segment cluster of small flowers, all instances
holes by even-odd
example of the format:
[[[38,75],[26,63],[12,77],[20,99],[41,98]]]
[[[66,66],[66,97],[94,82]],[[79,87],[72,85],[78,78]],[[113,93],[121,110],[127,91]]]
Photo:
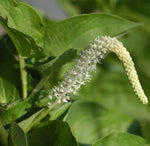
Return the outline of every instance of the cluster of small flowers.
[[[147,97],[146,97],[144,92],[139,81],[137,73],[134,66],[134,62],[133,62],[131,57],[129,53],[126,49],[121,42],[119,42],[116,38],[104,37],[105,41],[106,45],[107,44],[104,50],[107,53],[112,52],[116,54],[123,64],[129,80],[135,93],[139,98],[143,104],[147,104],[148,102],[148,101]]]
[[[63,81],[59,83],[60,84],[52,89],[52,93],[57,100],[58,103],[64,102],[68,102],[69,99],[70,101],[70,94],[77,94],[77,91],[80,89],[81,85],[85,85],[85,82],[90,81],[91,77],[90,73],[96,70],[96,64],[101,62],[102,59],[110,52],[114,52],[119,58],[122,62],[124,66],[127,73],[127,75],[131,84],[136,94],[145,105],[148,101],[144,93],[138,78],[136,71],[134,67],[134,64],[131,57],[130,56],[129,52],[124,47],[121,42],[120,42],[115,38],[105,36],[103,37],[98,37],[90,44],[88,48],[81,52],[80,58],[75,61],[75,64],[65,76]],[[50,99],[52,100],[52,95],[49,95]],[[51,103],[48,104],[51,105]]]

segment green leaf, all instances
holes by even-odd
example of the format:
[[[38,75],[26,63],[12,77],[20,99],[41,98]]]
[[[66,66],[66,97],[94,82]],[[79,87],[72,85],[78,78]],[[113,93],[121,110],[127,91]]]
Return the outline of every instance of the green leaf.
[[[19,118],[24,115],[28,113],[30,110],[32,106],[31,101],[32,100],[28,99],[23,101],[19,103],[17,103],[17,104],[13,106],[4,113],[1,118],[3,125],[7,125]]]
[[[142,134],[145,139],[149,142],[150,142],[150,123],[148,122],[143,122],[141,123],[142,127]]]
[[[41,57],[43,56],[42,52],[43,44],[43,39],[45,30],[40,17],[34,9],[27,5],[23,3],[18,3],[13,0],[0,0],[0,22],[13,41],[18,52],[20,54],[23,56],[34,57]]]
[[[24,122],[25,122],[26,125],[26,122],[28,122],[28,123],[28,124],[33,121],[36,116],[37,116],[35,112],[35,116],[31,114],[33,114],[34,110],[35,111],[40,108],[47,106],[49,101],[48,94],[46,93],[42,93],[42,98],[40,97],[36,94],[33,96],[32,96],[26,100],[19,102],[11,107],[6,111],[3,114],[1,118],[3,125],[5,125],[5,126],[18,119],[25,115],[32,116],[28,118],[27,121],[26,120],[20,125],[23,125],[24,127]],[[57,111],[54,110],[51,114],[52,118],[51,116],[50,120],[54,119],[53,120],[57,118],[65,112],[69,107],[71,103],[67,103],[67,104],[63,106],[59,109],[55,110]],[[28,120],[30,121],[29,123],[28,121]],[[23,118],[22,120],[24,120]]]
[[[70,48],[75,48],[79,50],[83,49],[88,46],[93,39],[99,35],[101,36],[105,35],[114,36],[127,31],[135,27],[139,26],[139,24],[127,20],[116,16],[101,13],[97,13],[95,14],[81,15],[74,17],[55,23],[51,25],[52,29],[45,29],[47,30],[45,36],[45,51],[44,49],[45,54],[52,54],[56,56],[61,54],[65,51]]]
[[[9,143],[8,141],[9,144],[7,145],[12,146],[27,146],[28,145],[27,142],[26,137],[23,131],[16,123],[12,123],[10,127],[10,134],[8,139]]]
[[[60,106],[60,107],[57,108],[59,109],[54,110],[50,113],[50,117],[49,120],[55,120],[61,116],[61,115],[65,113],[72,104],[73,103],[69,102],[65,104]]]
[[[23,121],[19,123],[19,125],[25,132],[25,130],[35,119],[38,115],[42,113],[44,109],[43,109],[39,110],[39,111],[35,113],[31,116],[28,118],[27,118]]]
[[[4,127],[1,122],[1,118],[0,120],[0,145],[3,146],[7,146],[8,140],[8,133],[6,129]]]
[[[56,120],[57,121],[46,122],[48,123],[41,124],[37,127],[29,132],[27,136],[28,136],[29,146],[35,146],[33,145],[40,146],[48,146],[46,145],[53,146],[77,146],[77,143],[71,132],[69,127],[67,123]]]
[[[147,143],[143,138],[138,136],[126,133],[114,133],[116,134],[112,134],[105,137],[101,139],[94,144],[92,145],[95,146],[142,146]]]
[[[8,108],[2,115],[1,119],[4,126],[5,126],[16,120],[20,118],[24,115],[28,114],[28,116],[32,115],[33,113],[34,112],[38,110],[39,108],[40,100],[41,100],[39,96],[38,95],[38,94],[33,95],[35,96],[31,96],[27,99],[22,101],[17,101],[19,102],[14,105],[13,104],[8,106]],[[40,108],[44,106],[47,106],[47,101],[48,103],[49,99],[47,96],[45,98],[47,99],[44,101],[42,101],[42,105],[40,105]],[[24,120],[23,118],[22,120]]]
[[[3,114],[1,118],[2,122],[4,126],[9,124],[14,121],[20,118],[24,115],[28,114],[28,116],[32,115],[34,111],[35,112],[38,109],[40,102],[41,99],[39,98],[37,94],[34,94],[36,95],[32,96],[25,100],[19,102],[11,107],[6,111]],[[47,101],[48,103],[49,99],[50,98],[46,97],[45,96],[46,100],[41,102],[43,103],[42,106],[40,104],[40,108],[44,106],[47,106]]]
[[[88,102],[79,101],[75,102],[69,110],[69,111],[66,117],[65,116],[65,121],[69,124],[73,133],[79,142],[85,144],[91,144],[100,138],[109,134],[113,132],[126,132],[132,120],[131,118],[116,110],[108,110],[104,108],[98,104],[93,102]]]
[[[16,67],[15,66],[16,63],[14,58],[10,51],[10,45],[12,45],[11,41],[8,39],[8,35],[0,40],[0,104],[6,104],[14,101],[20,98],[20,79],[18,77],[18,71]],[[9,46],[7,45],[8,43],[9,45]]]

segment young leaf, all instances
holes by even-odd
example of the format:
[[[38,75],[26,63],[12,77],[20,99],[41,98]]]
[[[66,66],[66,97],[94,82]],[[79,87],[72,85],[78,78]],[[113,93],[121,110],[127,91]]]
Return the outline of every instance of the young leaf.
[[[101,139],[94,144],[92,145],[95,146],[105,146],[103,145],[108,146],[146,146],[144,145],[148,143],[143,138],[132,134],[126,133],[115,133],[110,135],[109,135]]]
[[[28,136],[29,146],[35,146],[33,145],[40,146],[48,146],[46,145],[53,146],[77,146],[77,143],[71,132],[71,131],[67,123],[56,120],[57,121],[53,121],[42,124],[40,124],[40,126],[33,129],[29,132],[27,136]]]
[[[10,134],[8,138],[8,145],[11,146],[28,146],[27,142],[26,137],[23,131],[16,123],[12,123],[10,127]]]

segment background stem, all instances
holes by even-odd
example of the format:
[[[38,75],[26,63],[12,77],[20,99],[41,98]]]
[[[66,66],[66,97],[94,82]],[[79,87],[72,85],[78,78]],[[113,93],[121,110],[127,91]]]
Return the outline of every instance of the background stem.
[[[41,90],[45,84],[48,80],[50,76],[48,75],[44,77],[43,77],[33,90],[29,96],[31,96],[35,93]]]
[[[19,62],[20,70],[22,85],[22,93],[23,99],[26,99],[27,97],[27,73],[25,69],[25,64],[24,60],[20,54],[19,57]]]

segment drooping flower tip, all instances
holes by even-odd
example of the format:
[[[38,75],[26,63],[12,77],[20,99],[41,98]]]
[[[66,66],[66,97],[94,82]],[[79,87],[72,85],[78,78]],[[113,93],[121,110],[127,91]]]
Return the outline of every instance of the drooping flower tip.
[[[143,104],[147,104],[148,102],[148,101],[147,97],[146,97],[139,80],[138,77],[136,70],[134,66],[134,63],[131,57],[129,52],[127,50],[123,45],[123,44],[116,39],[117,38],[103,37],[103,41],[105,41],[107,42],[102,44],[105,44],[105,48],[104,51],[107,52],[112,52],[116,54],[123,64],[129,80],[135,93],[139,98],[142,103],[143,101]]]
[[[142,104],[148,104],[148,99],[145,95],[142,99],[141,97],[141,101],[144,103]]]

